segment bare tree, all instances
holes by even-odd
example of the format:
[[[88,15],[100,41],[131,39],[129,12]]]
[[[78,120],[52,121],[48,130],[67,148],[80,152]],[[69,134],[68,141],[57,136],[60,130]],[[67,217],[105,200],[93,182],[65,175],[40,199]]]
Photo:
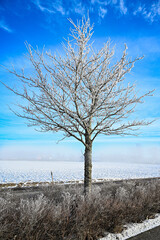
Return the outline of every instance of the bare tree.
[[[84,189],[86,194],[91,191],[92,173],[92,148],[93,142],[97,136],[101,134],[110,135],[124,135],[135,134],[135,131],[142,125],[146,125],[150,123],[145,121],[128,121],[127,119],[134,111],[137,103],[142,103],[143,97],[151,95],[152,91],[148,92],[144,95],[138,96],[135,90],[135,85],[125,81],[125,75],[130,72],[133,67],[135,62],[142,58],[127,59],[127,47],[126,44],[122,56],[119,61],[115,62],[114,57],[114,48],[110,48],[110,40],[98,51],[94,51],[90,42],[93,33],[93,29],[89,17],[75,24],[71,19],[69,20],[73,26],[71,30],[71,39],[66,40],[64,47],[65,53],[63,57],[59,54],[54,56],[49,52],[40,51],[27,44],[28,54],[29,59],[32,66],[33,73],[31,75],[26,73],[23,68],[20,72],[14,69],[8,71],[17,77],[21,83],[21,87],[16,88],[9,86],[5,86],[12,92],[26,100],[26,104],[17,105],[23,110],[18,113],[14,112],[17,116],[27,119],[29,126],[37,126],[41,131],[50,132],[64,131],[64,137],[73,137],[85,145],[84,162]]]

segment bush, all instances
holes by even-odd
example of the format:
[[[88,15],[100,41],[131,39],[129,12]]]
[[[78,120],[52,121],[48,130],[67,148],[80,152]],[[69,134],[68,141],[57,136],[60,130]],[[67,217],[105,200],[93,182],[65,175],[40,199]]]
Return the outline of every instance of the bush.
[[[124,182],[119,184],[113,182],[104,184],[99,186],[93,184],[93,190],[91,195],[86,199],[83,195],[82,187],[78,185],[45,187],[43,190],[43,194],[38,195],[37,197],[25,199],[18,197],[13,193],[10,193],[0,198],[0,239],[7,240],[58,240],[95,240],[103,236],[105,231],[114,232],[121,232],[125,223],[142,221],[160,211],[160,180],[147,182],[134,181],[130,182]]]

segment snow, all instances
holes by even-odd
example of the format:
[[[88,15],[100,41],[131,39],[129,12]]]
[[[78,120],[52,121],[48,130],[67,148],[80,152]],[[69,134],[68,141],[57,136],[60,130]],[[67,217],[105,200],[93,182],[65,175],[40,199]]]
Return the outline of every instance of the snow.
[[[21,182],[25,182],[30,180],[35,182],[44,181],[51,181],[51,170],[53,173],[53,177],[54,181],[68,181],[83,180],[84,172],[84,166],[83,162],[62,162],[58,161],[54,162],[48,161],[0,161],[0,183],[10,182],[14,182],[16,183]],[[137,178],[156,177],[160,177],[160,165],[148,164],[129,164],[123,163],[97,162],[93,162],[93,179],[122,179]]]
[[[47,181],[51,182],[51,170],[53,173],[53,177],[54,181],[65,181],[63,182],[72,181],[77,181],[82,182],[84,174],[84,166],[83,162],[67,162],[35,161],[0,161],[0,183],[6,183],[10,182],[15,183],[23,182],[25,186],[25,182],[47,182]],[[160,165],[148,164],[133,164],[121,163],[99,162],[93,162],[93,178],[95,182],[114,179],[116,179],[144,178],[151,177],[160,177]],[[125,227],[127,228],[121,234],[117,234],[105,233],[108,235],[100,240],[123,240],[160,225],[160,214],[157,214],[156,218],[147,220],[142,223],[134,224],[127,224]]]
[[[160,226],[160,214],[156,214],[156,215],[154,219],[148,219],[141,223],[128,224],[124,226],[127,228],[121,233],[119,234],[114,234],[108,233],[106,237],[105,237],[98,240],[124,240],[137,235],[141,233],[151,229],[155,227]]]

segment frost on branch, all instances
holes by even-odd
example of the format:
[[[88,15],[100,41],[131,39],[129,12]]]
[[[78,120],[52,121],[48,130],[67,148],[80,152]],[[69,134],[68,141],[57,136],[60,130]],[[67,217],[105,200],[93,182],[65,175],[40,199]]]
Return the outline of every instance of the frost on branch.
[[[93,32],[93,27],[90,23],[90,18],[81,21],[76,24],[71,20],[69,20],[73,26],[71,30],[70,35],[64,46],[65,56],[56,55],[35,49],[31,45],[26,44],[28,51],[28,57],[31,63],[34,74],[30,75],[25,74],[25,71],[17,72],[13,67],[13,70],[9,69],[8,71],[16,76],[21,81],[21,87],[15,88],[7,86],[12,92],[26,100],[27,104],[17,104],[22,110],[17,115],[28,120],[30,126],[36,126],[42,131],[53,131],[51,132],[63,131],[65,137],[74,137],[86,146],[85,137],[87,133],[91,138],[92,142],[98,134],[106,134],[104,135],[118,134],[122,135],[129,134],[134,134],[134,132],[139,126],[149,124],[149,122],[143,121],[129,121],[125,120],[134,112],[137,103],[142,103],[144,97],[152,94],[152,92],[148,92],[142,96],[137,96],[134,84],[126,83],[125,75],[130,72],[133,67],[135,62],[142,58],[137,58],[133,60],[127,59],[127,48],[126,44],[121,59],[113,64],[114,48],[110,48],[110,41],[107,42],[99,51],[95,52],[92,47],[92,42],[90,42]]]

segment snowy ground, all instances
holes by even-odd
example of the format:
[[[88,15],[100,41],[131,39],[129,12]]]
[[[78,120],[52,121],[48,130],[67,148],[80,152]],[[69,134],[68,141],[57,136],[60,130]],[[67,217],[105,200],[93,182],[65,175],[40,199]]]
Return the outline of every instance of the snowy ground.
[[[132,224],[127,224],[125,227],[127,228],[120,234],[112,234],[110,233],[106,235],[106,237],[99,239],[102,240],[125,240],[129,238],[137,235],[141,233],[151,229],[160,225],[160,214],[157,214],[155,218],[153,219],[146,220],[142,223]]]
[[[35,182],[44,181],[51,181],[51,170],[53,173],[54,181],[60,181],[79,180],[83,179],[84,173],[84,169],[83,162],[63,162],[35,161],[0,161],[0,183],[11,182],[25,182],[30,180]],[[127,164],[103,162],[93,162],[93,179],[124,179],[135,178],[156,177],[160,177],[160,165],[142,164]]]
[[[36,182],[51,182],[51,170],[53,174],[54,181],[63,181],[65,182],[71,180],[82,180],[84,175],[84,170],[83,162],[66,162],[32,161],[0,161],[0,183],[6,183],[10,182],[15,183],[31,181]],[[122,179],[137,178],[156,177],[160,177],[160,165],[144,164],[127,164],[103,162],[93,162],[93,179],[100,179],[99,181],[103,179]],[[147,220],[142,223],[136,224],[127,224],[125,230],[120,234],[107,234],[106,232],[106,237],[100,240],[124,240],[160,225],[160,214],[154,219]]]

